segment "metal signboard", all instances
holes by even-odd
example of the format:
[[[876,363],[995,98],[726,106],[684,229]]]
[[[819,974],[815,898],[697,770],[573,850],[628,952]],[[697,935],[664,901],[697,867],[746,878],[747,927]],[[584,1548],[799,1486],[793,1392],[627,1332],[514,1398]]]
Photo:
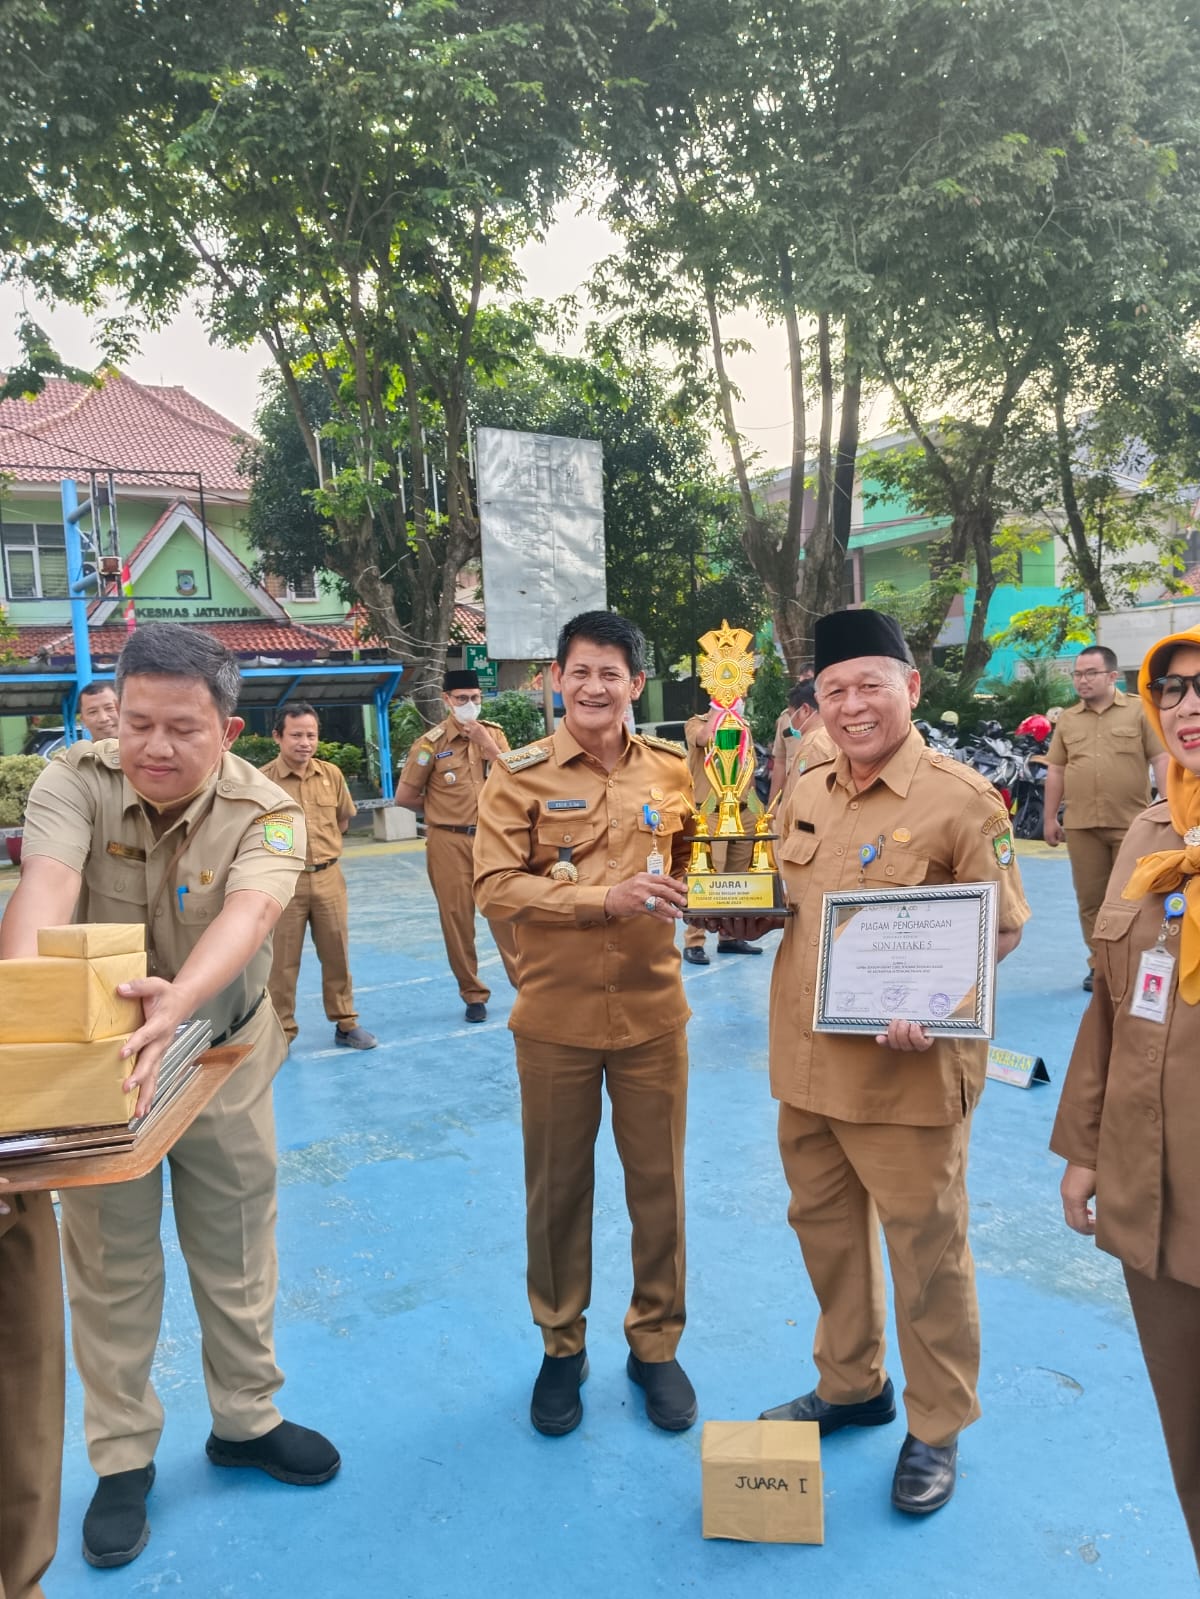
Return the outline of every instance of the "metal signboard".
[[[565,621],[581,611],[607,608],[601,447],[599,442],[495,429],[477,431],[475,457],[479,501],[488,655],[492,660],[548,660],[554,657],[558,633]]]

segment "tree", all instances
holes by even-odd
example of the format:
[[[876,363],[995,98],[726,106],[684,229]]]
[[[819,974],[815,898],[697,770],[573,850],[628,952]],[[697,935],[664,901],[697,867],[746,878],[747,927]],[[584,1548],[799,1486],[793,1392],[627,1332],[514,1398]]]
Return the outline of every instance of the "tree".
[[[309,0],[292,8],[220,0],[197,29],[191,5],[173,0],[134,15],[117,0],[66,0],[56,14],[32,12],[25,54],[60,43],[61,71],[40,73],[19,107],[22,125],[0,168],[15,198],[3,231],[9,268],[49,292],[92,306],[113,290],[140,322],[166,317],[187,293],[200,294],[214,335],[231,344],[266,341],[320,484],[313,506],[335,529],[325,564],[353,590],[426,704],[436,700],[452,612],[455,573],[477,549],[478,530],[467,465],[466,412],[471,366],[504,358],[480,338],[483,297],[513,285],[513,249],[545,223],[572,170],[580,105],[592,89],[596,44],[590,27],[604,0],[531,0],[511,19],[487,0]],[[106,94],[93,114],[90,78],[103,62]],[[322,472],[323,446],[339,461],[336,479]],[[311,377],[325,390],[320,411],[310,411]]]

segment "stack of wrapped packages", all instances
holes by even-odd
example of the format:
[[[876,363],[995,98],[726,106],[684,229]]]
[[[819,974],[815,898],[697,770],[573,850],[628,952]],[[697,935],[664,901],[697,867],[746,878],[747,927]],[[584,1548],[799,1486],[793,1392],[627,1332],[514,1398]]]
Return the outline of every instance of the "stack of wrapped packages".
[[[37,958],[0,961],[0,1135],[128,1125],[138,1094],[121,1088],[134,1066],[134,1059],[122,1059],[121,1051],[142,1023],[142,1001],[118,996],[117,985],[146,976],[145,928],[140,924],[81,924],[40,930]]]

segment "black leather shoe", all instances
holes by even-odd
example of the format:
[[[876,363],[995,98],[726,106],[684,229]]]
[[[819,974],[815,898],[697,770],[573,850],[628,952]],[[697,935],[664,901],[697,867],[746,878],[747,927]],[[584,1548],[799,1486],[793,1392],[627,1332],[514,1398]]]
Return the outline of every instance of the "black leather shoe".
[[[893,1385],[889,1377],[880,1393],[871,1400],[854,1404],[833,1404],[822,1399],[815,1390],[788,1403],[762,1412],[759,1419],[773,1421],[816,1421],[822,1438],[846,1426],[870,1427],[888,1424],[895,1419],[896,1411]]]
[[[700,966],[707,966],[711,964],[710,958],[702,946],[685,946],[683,953],[683,958],[686,962]]]
[[[644,1390],[647,1417],[658,1427],[673,1432],[686,1430],[694,1424],[699,1413],[694,1388],[676,1359],[663,1362],[642,1362],[631,1353],[627,1361],[627,1376]]]
[[[482,1023],[486,1021],[487,1017],[486,1005],[482,1002],[473,1002],[466,1005],[465,1010],[465,1020],[469,1023]]]
[[[1094,982],[1094,975],[1092,971],[1089,971],[1082,982],[1082,990],[1089,993],[1093,992]]]
[[[894,1475],[891,1498],[893,1506],[903,1512],[916,1515],[928,1514],[944,1506],[954,1494],[956,1484],[957,1442],[944,1446],[928,1445],[908,1434],[902,1447]]]
[[[760,955],[764,952],[760,946],[742,939],[718,940],[717,947],[717,954],[733,954]]]
[[[206,1453],[211,1463],[224,1467],[247,1467],[260,1469],[277,1480],[294,1485],[315,1485],[326,1482],[336,1474],[341,1464],[340,1455],[331,1442],[318,1432],[282,1420],[275,1428],[255,1439],[236,1442],[223,1440],[211,1432],[206,1444]]]
[[[579,1389],[590,1373],[585,1349],[576,1354],[562,1357],[545,1356],[533,1389],[530,1412],[531,1422],[535,1429],[546,1436],[562,1436],[574,1430],[582,1420],[583,1410]]]
[[[141,1552],[150,1538],[150,1528],[146,1511],[146,1498],[155,1479],[155,1466],[152,1461],[147,1466],[100,1477],[98,1485],[84,1518],[82,1546],[83,1557],[91,1566],[103,1568],[120,1566],[132,1562]]]

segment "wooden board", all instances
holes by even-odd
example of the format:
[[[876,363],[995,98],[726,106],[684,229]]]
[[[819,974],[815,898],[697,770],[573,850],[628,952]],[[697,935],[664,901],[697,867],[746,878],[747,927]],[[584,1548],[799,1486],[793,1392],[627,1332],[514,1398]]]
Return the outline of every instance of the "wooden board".
[[[63,1156],[55,1152],[22,1160],[0,1159],[0,1175],[7,1179],[8,1192],[25,1192],[101,1185],[139,1178],[154,1168],[250,1053],[250,1046],[223,1046],[206,1051],[196,1072],[163,1113],[132,1146],[117,1151],[98,1155]]]

